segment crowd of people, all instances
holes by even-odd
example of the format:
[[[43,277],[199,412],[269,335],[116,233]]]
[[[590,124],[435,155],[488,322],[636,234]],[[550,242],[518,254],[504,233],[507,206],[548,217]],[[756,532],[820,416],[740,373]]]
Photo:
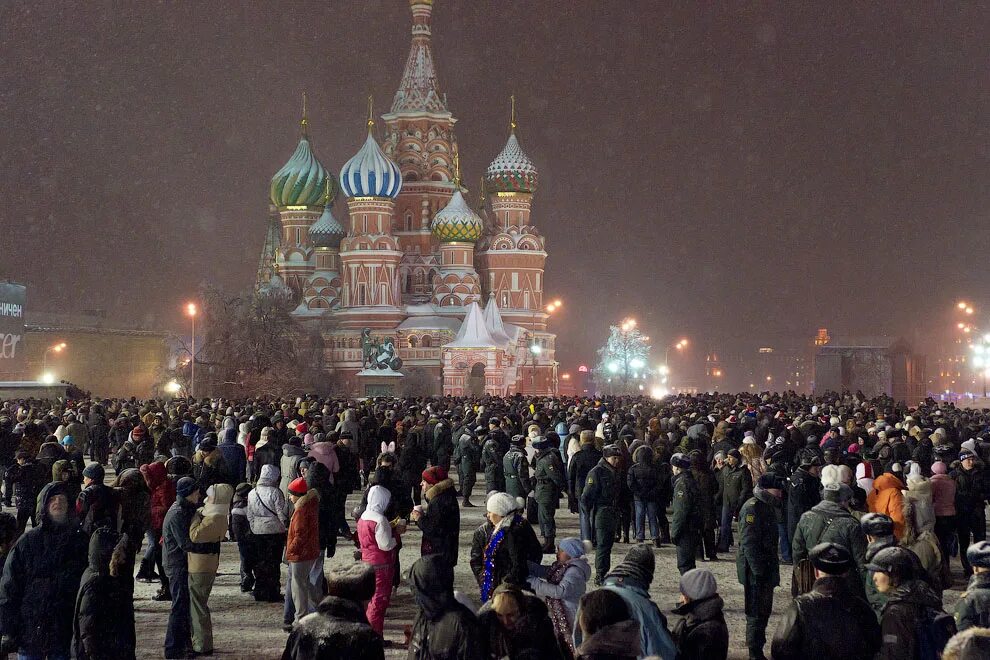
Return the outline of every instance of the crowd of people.
[[[237,544],[241,592],[257,601],[282,603],[285,658],[383,658],[387,648],[401,646],[410,659],[727,658],[730,638],[715,573],[704,565],[731,553],[744,597],[745,645],[750,658],[830,657],[896,660],[990,657],[990,544],[986,540],[986,506],[990,493],[990,411],[971,411],[927,399],[916,406],[849,393],[814,397],[789,394],[679,395],[659,400],[643,397],[378,398],[359,401],[329,398],[9,401],[0,403],[0,450],[4,504],[15,512],[0,514],[0,652],[23,658],[135,658],[134,580],[158,584],[154,599],[170,603],[164,657],[193,658],[215,652],[209,604],[224,541]],[[671,546],[676,557],[680,602],[660,608],[651,595],[660,549]],[[400,588],[411,591],[417,611],[401,642],[384,636],[391,603]],[[792,599],[767,640],[775,590],[789,577]],[[484,524],[462,530],[461,511],[484,506]],[[573,516],[579,535],[560,537],[557,516]],[[418,543],[420,559],[401,567],[400,548]],[[943,591],[964,588],[952,612],[943,610]],[[455,575],[469,573],[475,590],[454,591]],[[467,568],[460,561],[462,532],[471,538]],[[612,564],[616,544],[625,544],[623,560]],[[967,584],[953,580],[954,561]]]

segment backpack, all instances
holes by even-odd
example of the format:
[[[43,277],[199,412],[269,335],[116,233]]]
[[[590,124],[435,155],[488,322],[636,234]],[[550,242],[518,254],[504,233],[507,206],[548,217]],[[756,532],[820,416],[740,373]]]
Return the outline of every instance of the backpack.
[[[939,660],[942,656],[942,652],[950,638],[957,633],[954,617],[940,610],[926,609],[923,617],[918,623],[916,630],[916,646],[918,650],[917,658],[921,660]]]

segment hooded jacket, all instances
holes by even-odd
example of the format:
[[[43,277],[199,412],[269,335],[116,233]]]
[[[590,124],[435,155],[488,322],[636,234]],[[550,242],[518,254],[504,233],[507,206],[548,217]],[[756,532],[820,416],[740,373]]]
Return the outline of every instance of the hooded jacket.
[[[680,605],[672,611],[682,617],[675,626],[672,635],[675,642],[680,660],[726,660],[728,649],[729,635],[723,612],[724,601],[717,593],[709,597]]]
[[[952,477],[945,473],[939,474],[935,473],[930,479],[932,491],[932,499],[934,512],[937,517],[948,516],[954,516],[956,512],[955,505],[956,484]]]
[[[191,552],[208,553],[214,548],[209,544],[196,544],[191,539],[189,533],[191,523],[199,505],[192,502],[181,496],[178,496],[166,515],[163,527],[163,566],[168,576],[173,579],[185,579],[185,575],[188,571],[188,563],[187,554]]]
[[[640,446],[633,453],[634,462],[627,472],[627,485],[636,501],[651,503],[659,503],[661,499],[661,493],[662,489],[659,472],[654,464],[654,451],[648,446]]]
[[[629,608],[632,616],[639,624],[641,652],[644,657],[654,655],[664,658],[676,658],[676,649],[668,628],[667,619],[650,597],[649,590],[655,572],[655,558],[652,548],[644,543],[631,548],[621,562],[606,576],[603,588],[616,592],[623,598]],[[575,630],[575,646],[582,645],[582,636],[578,625]]]
[[[232,428],[224,432],[224,438],[218,445],[217,449],[222,455],[226,472],[224,482],[233,486],[244,481],[247,477],[247,457],[245,447],[237,442],[237,434]]]
[[[48,502],[53,496],[66,494],[64,484],[53,483],[45,486],[38,496],[37,511],[39,525],[25,532],[15,543],[8,556],[0,583],[0,627],[4,635],[19,640],[19,649],[28,654],[41,656],[56,653],[68,653],[71,645],[75,600],[81,577],[87,565],[88,539],[80,529],[70,501],[67,523],[57,524],[48,515]]]
[[[277,486],[279,479],[278,469],[273,466],[267,464],[263,468],[256,487],[248,494],[247,517],[252,533],[256,535],[275,534],[285,534],[287,530],[288,518],[286,501],[282,492]]]
[[[260,437],[254,449],[254,455],[252,465],[252,472],[255,476],[259,474],[264,465],[272,465],[279,468],[282,453],[281,448],[273,439],[275,434],[272,427],[268,426],[261,428]]]
[[[533,576],[528,578],[529,587],[540,597],[546,599],[555,599],[561,601],[567,613],[568,621],[572,624],[577,621],[577,612],[580,599],[587,590],[587,585],[592,573],[591,566],[585,557],[581,556],[568,561],[558,584],[552,584],[545,579]]]
[[[301,447],[286,443],[283,447],[283,453],[279,470],[281,476],[279,486],[284,498],[288,498],[288,486],[291,481],[298,477],[298,466],[300,461],[306,457],[306,451]]]
[[[903,498],[902,491],[904,484],[897,477],[890,473],[886,473],[874,479],[874,489],[868,494],[867,501],[868,510],[873,513],[882,513],[891,517],[894,523],[894,536],[899,540],[903,537],[904,531]]]
[[[397,545],[394,530],[385,515],[389,505],[390,495],[386,488],[379,486],[373,486],[369,489],[367,507],[360,517],[357,527],[362,560],[373,565],[386,565],[391,563],[393,559],[393,552]]]
[[[91,536],[88,554],[88,566],[83,573],[75,604],[73,620],[73,647],[76,660],[131,660],[135,658],[136,639],[131,576],[126,573],[130,565],[124,556],[123,547],[130,542],[110,529],[97,529]]]
[[[160,531],[163,527],[165,515],[176,499],[175,483],[168,479],[165,464],[159,461],[140,467],[141,473],[144,477],[150,491],[150,529]]]
[[[413,626],[409,649],[409,658],[417,660],[470,660],[483,657],[480,632],[478,622],[473,613],[455,599],[453,591],[453,568],[440,555],[431,555],[423,557],[414,563],[410,572],[410,585],[418,610]]]
[[[114,486],[120,506],[121,533],[127,535],[130,555],[132,559],[140,549],[145,533],[150,527],[150,494],[145,480],[138,470],[129,470],[117,476]]]
[[[319,519],[320,539],[321,550],[325,549],[330,557],[334,556],[337,542],[337,531],[339,527],[338,516],[335,505],[336,492],[330,471],[321,463],[317,461],[312,461],[306,470],[305,478],[308,488],[317,490],[320,494]]]
[[[215,574],[218,569],[220,553],[220,543],[227,534],[229,514],[234,488],[227,484],[217,484],[209,488],[207,494],[209,501],[193,515],[189,530],[190,541],[210,547],[208,552],[202,552],[197,549],[189,552],[188,559],[188,569],[190,573]]]

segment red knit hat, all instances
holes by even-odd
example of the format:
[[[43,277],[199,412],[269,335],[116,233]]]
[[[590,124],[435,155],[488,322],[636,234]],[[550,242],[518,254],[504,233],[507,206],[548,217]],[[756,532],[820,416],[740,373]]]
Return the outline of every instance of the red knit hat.
[[[438,466],[434,466],[427,469],[422,472],[422,480],[431,485],[435,485],[441,481],[447,479],[448,475],[447,471],[443,468]]]
[[[132,435],[136,437],[142,436],[146,433],[144,427],[139,425],[135,427],[132,431]]]
[[[289,493],[299,496],[305,495],[308,491],[308,485],[303,477],[298,477],[289,484],[288,489]]]

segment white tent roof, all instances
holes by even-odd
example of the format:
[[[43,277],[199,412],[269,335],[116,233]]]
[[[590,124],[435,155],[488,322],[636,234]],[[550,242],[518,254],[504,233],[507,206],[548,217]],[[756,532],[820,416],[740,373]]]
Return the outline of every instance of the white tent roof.
[[[499,345],[505,347],[512,342],[504,326],[494,294],[489,297],[488,302],[484,311],[484,317],[486,328],[491,336]]]
[[[502,345],[494,339],[488,331],[482,311],[476,302],[472,302],[468,308],[467,314],[454,340],[443,347],[456,348],[498,348]]]

